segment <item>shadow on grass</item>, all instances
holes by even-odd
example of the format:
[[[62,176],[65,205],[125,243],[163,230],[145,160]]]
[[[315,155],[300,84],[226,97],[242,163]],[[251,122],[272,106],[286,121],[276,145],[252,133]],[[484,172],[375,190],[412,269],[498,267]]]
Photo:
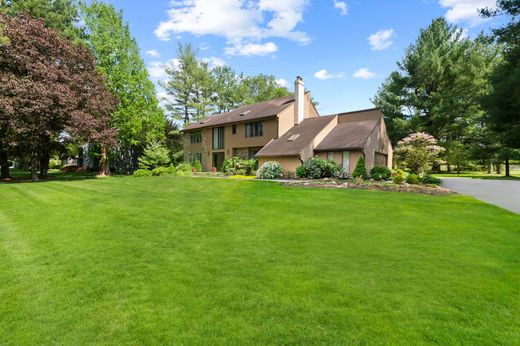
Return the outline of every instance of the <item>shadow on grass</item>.
[[[64,172],[56,170],[49,170],[48,177],[44,179],[40,179],[37,183],[53,181],[69,181],[91,179],[96,179],[97,173],[85,172]],[[30,171],[20,170],[10,170],[10,174],[11,178],[4,180],[0,180],[0,184],[32,183]]]

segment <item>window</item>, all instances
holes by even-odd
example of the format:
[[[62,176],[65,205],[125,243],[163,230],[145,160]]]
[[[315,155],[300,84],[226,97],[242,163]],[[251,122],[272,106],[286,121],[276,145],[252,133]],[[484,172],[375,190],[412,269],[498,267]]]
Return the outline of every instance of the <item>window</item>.
[[[245,136],[248,137],[258,137],[263,136],[263,122],[254,122],[250,123],[245,124]]]
[[[327,155],[327,159],[330,160],[334,160],[334,153],[332,152],[328,152]]]
[[[235,135],[236,135],[237,129],[237,125],[232,125],[232,134]]]
[[[202,141],[202,133],[201,131],[198,131],[194,132],[190,132],[190,143],[192,144],[201,143]]]
[[[191,156],[191,163],[194,164],[197,160],[200,163],[202,163],[202,154],[200,153],[193,153]]]
[[[216,128],[213,128],[212,131],[213,138],[212,139],[213,149],[216,150],[220,149],[224,149],[224,127],[220,127]]]

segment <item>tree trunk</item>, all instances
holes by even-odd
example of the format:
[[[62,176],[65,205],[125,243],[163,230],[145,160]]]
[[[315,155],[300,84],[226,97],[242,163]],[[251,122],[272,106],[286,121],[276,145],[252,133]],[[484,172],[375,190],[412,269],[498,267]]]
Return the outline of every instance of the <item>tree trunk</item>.
[[[100,167],[99,175],[102,176],[108,176],[110,175],[110,171],[108,153],[108,149],[106,146],[102,146],[101,148]]]
[[[509,159],[508,157],[505,161],[505,175],[506,177],[510,177],[510,164]]]
[[[2,149],[1,151],[0,149],[0,180],[10,178],[9,170],[8,157],[7,151]]]
[[[38,154],[35,152],[34,151],[31,155],[31,180],[34,182],[38,181],[37,169],[38,159]]]
[[[493,164],[490,160],[490,162],[488,166],[488,174],[492,174],[493,172]]]
[[[39,178],[42,179],[46,179],[48,176],[49,163],[50,159],[50,154],[48,148],[48,147],[44,148],[43,148],[40,159],[40,171]]]
[[[447,163],[447,172],[450,173],[451,173],[451,167],[450,163]]]
[[[499,163],[497,163],[496,166],[496,170],[497,174],[501,174],[502,172],[502,165]]]

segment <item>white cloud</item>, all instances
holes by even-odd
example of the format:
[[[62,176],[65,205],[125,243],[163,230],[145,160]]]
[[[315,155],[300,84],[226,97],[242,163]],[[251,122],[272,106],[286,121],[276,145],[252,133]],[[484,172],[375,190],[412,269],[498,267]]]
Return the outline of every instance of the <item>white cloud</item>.
[[[155,61],[149,63],[147,67],[149,73],[152,78],[161,79],[163,79],[167,77],[166,68],[169,67],[178,68],[179,64],[179,60],[177,59],[171,59],[171,60],[167,62]]]
[[[233,55],[252,56],[256,55],[261,56],[267,55],[275,52],[278,50],[278,46],[272,42],[268,42],[264,44],[254,43],[248,43],[244,44],[237,42],[232,46],[224,48],[227,55]]]
[[[226,64],[224,60],[220,58],[216,57],[212,56],[214,57],[202,58],[202,61],[208,63],[209,68],[211,68],[211,69],[218,66],[223,66]]]
[[[457,23],[466,22],[471,26],[475,26],[488,19],[480,17],[478,10],[484,8],[497,9],[496,0],[439,0],[439,5],[444,8],[448,9],[445,15],[445,18],[452,23]]]
[[[288,81],[282,78],[278,78],[280,79],[276,79],[276,82],[278,86],[283,87],[287,87],[288,85]]]
[[[168,20],[159,23],[154,33],[159,40],[169,41],[171,33],[179,33],[186,32],[197,36],[208,35],[213,35],[225,37],[230,45],[226,48],[232,52],[239,52],[244,47],[251,47],[255,45],[273,48],[274,43],[262,43],[262,40],[276,37],[288,39],[303,44],[308,44],[310,40],[306,33],[296,30],[296,26],[303,21],[303,14],[308,0],[181,0],[172,1],[168,13]],[[260,55],[264,55],[265,50],[259,49]]]
[[[353,76],[354,78],[369,79],[373,78],[377,75],[368,68],[360,68],[355,72]]]
[[[372,50],[383,50],[389,48],[393,43],[392,38],[394,31],[393,29],[389,29],[385,30],[382,30],[370,35],[368,39],[372,48]]]
[[[314,73],[314,77],[320,80],[324,80],[336,78],[343,78],[343,74],[338,74],[334,75],[329,73],[326,69],[322,69]]]
[[[144,53],[148,56],[152,57],[153,58],[158,58],[160,57],[160,53],[156,50],[149,50]]]
[[[348,14],[348,6],[346,2],[342,1],[333,0],[334,4],[334,7],[339,10],[341,15],[344,16]]]

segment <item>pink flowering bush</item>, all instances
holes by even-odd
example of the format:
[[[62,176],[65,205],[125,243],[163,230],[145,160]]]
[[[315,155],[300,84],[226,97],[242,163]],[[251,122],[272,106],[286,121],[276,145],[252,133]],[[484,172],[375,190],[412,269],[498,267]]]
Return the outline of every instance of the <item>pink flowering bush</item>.
[[[401,166],[407,169],[412,173],[417,174],[422,174],[430,170],[432,165],[439,159],[439,156],[445,149],[437,144],[437,140],[432,136],[423,132],[418,132],[409,135],[398,142],[398,144],[394,152]]]

